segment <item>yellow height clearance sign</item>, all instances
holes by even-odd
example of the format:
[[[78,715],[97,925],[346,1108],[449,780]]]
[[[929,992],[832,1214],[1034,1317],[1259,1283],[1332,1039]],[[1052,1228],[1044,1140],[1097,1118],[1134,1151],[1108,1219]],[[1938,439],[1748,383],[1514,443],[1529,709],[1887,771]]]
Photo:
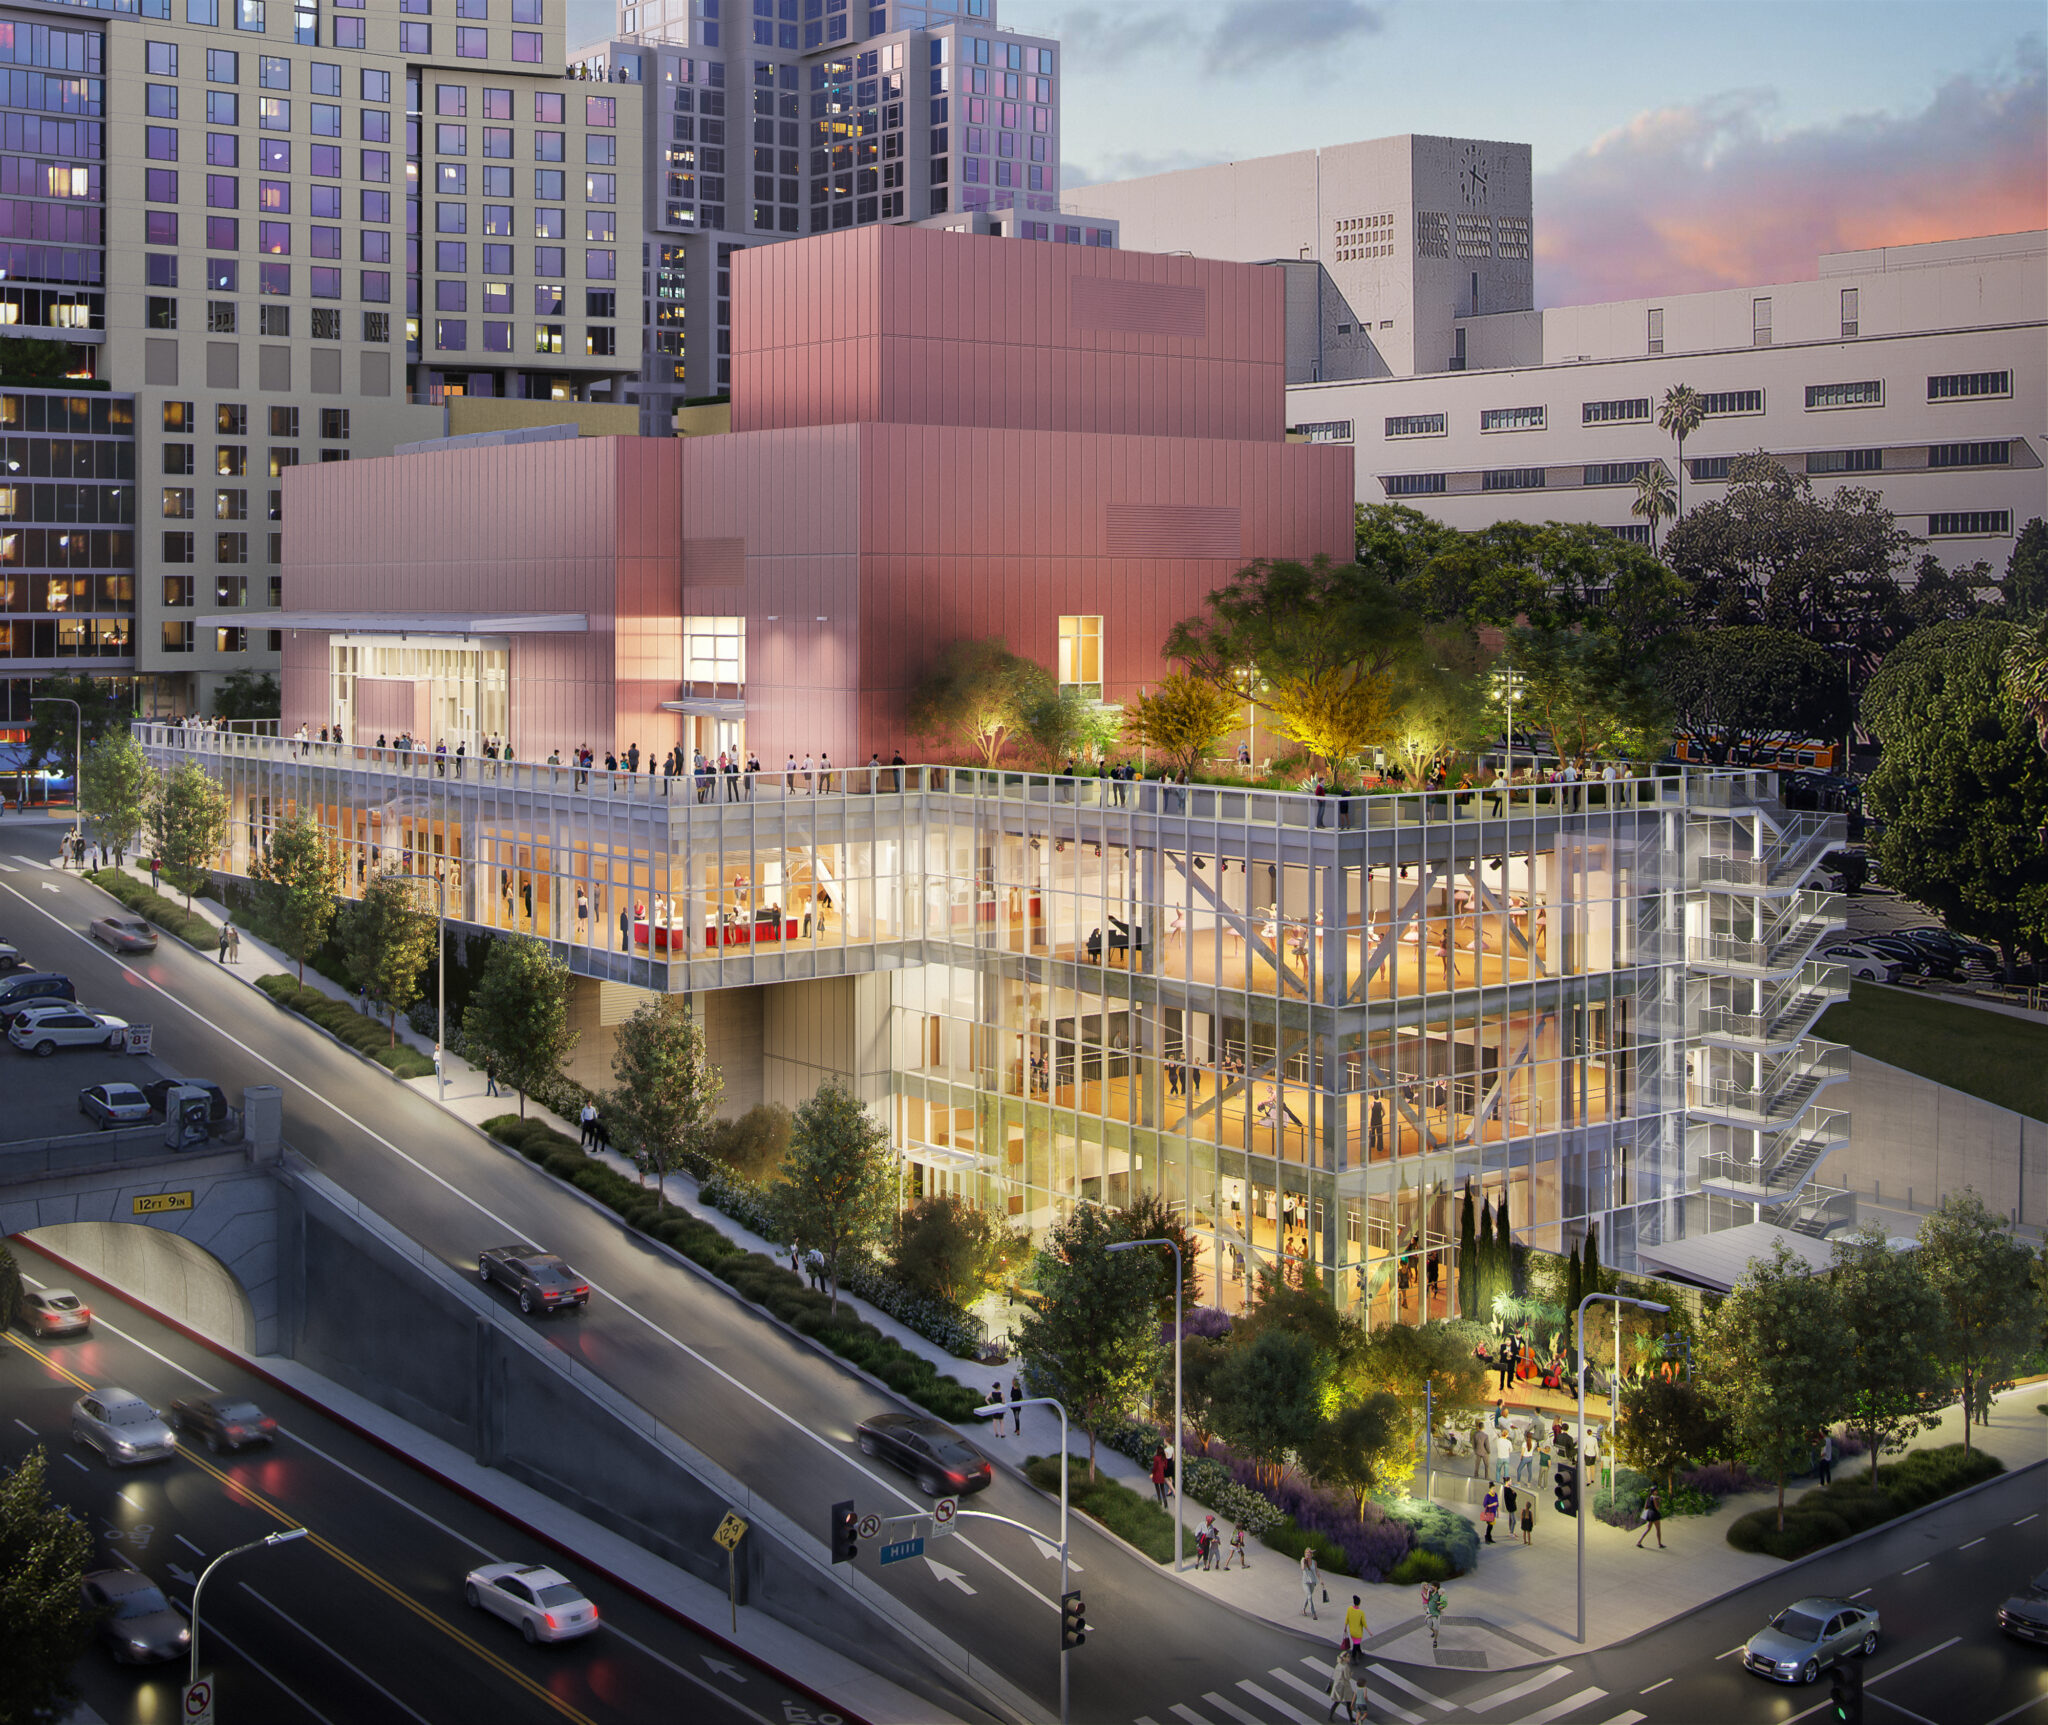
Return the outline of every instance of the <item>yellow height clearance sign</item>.
[[[186,1191],[139,1195],[132,1200],[132,1215],[149,1215],[191,1211],[194,1206],[194,1193]]]

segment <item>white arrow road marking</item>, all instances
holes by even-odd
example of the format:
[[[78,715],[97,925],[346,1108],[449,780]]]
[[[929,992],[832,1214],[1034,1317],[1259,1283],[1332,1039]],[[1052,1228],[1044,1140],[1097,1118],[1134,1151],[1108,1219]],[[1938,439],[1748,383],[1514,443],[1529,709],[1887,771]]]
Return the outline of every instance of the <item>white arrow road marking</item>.
[[[1031,1539],[1041,1555],[1049,1559],[1056,1559],[1060,1553],[1058,1545],[1035,1534],[1030,1534]],[[1070,1557],[1068,1567],[1072,1573],[1083,1573],[1083,1566]]]
[[[175,1564],[168,1565],[168,1573],[183,1586],[190,1588],[195,1586],[197,1578],[194,1573]]]
[[[978,1591],[961,1572],[948,1567],[927,1556],[925,1560],[929,1566],[935,1578],[950,1583],[960,1589],[964,1594],[973,1595]]]
[[[55,893],[61,893],[61,889],[57,884],[49,882],[41,882],[43,889]]]
[[[746,1679],[738,1668],[726,1661],[715,1659],[708,1655],[699,1655],[703,1663],[714,1675],[726,1678],[737,1684],[743,1684]]]

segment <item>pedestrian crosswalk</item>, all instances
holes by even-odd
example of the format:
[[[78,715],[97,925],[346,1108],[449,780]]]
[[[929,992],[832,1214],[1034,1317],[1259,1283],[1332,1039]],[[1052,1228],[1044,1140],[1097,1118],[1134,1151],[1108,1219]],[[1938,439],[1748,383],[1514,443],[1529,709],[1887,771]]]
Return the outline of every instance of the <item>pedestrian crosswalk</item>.
[[[1430,1673],[1417,1667],[1410,1676],[1382,1662],[1368,1662],[1359,1672],[1362,1699],[1359,1717],[1388,1718],[1406,1725],[1447,1725],[1451,1719],[1468,1719],[1496,1725],[1641,1725],[1647,1715],[1631,1708],[1607,1715],[1602,1704],[1613,1705],[1607,1691],[1594,1685],[1565,1693],[1566,1681],[1575,1675],[1570,1667],[1559,1663],[1529,1674],[1510,1674],[1508,1681],[1474,1685],[1463,1673],[1438,1673],[1443,1680],[1460,1686],[1453,1695],[1438,1694],[1421,1680]],[[1331,1711],[1328,1695],[1330,1655],[1308,1655],[1294,1667],[1276,1665],[1255,1677],[1237,1680],[1231,1693],[1211,1689],[1192,1702],[1172,1704],[1164,1710],[1182,1725],[1325,1725]],[[1132,1725],[1163,1725],[1149,1715],[1139,1715]]]
[[[51,872],[51,865],[46,862],[22,855],[10,853],[12,862],[22,865],[30,869]],[[8,872],[17,872],[10,868]]]

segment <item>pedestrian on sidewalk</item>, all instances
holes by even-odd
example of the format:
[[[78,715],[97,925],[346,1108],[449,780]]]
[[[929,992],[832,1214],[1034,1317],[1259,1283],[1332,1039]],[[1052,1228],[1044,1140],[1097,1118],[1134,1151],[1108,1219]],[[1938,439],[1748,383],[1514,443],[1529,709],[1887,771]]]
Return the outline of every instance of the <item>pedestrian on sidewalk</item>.
[[[1021,1435],[1021,1405],[1023,1397],[1020,1375],[1013,1371],[1009,1394],[1009,1398],[1011,1405],[1012,1435]]]
[[[1166,1489],[1167,1469],[1163,1446],[1156,1446],[1149,1467],[1149,1473],[1158,1505],[1164,1510],[1167,1505],[1167,1493]]]
[[[1359,1707],[1360,1693],[1355,1677],[1353,1665],[1354,1651],[1348,1642],[1338,1650],[1333,1665],[1329,1688],[1330,1705],[1328,1719],[1334,1722],[1339,1706],[1344,1707],[1348,1718],[1354,1722],[1361,1718]]]
[[[1521,1449],[1517,1460],[1516,1481],[1523,1483],[1533,1483],[1536,1454],[1536,1441],[1533,1426],[1524,1431]]]
[[[231,923],[225,926],[228,938],[229,962],[239,964],[240,933],[239,929]]]
[[[1533,1544],[1532,1538],[1534,1519],[1533,1503],[1526,1499],[1521,1506],[1520,1523],[1524,1545]]]
[[[1514,1445],[1504,1426],[1499,1424],[1497,1412],[1493,1447],[1496,1483],[1503,1483],[1507,1481],[1514,1452]]]
[[[495,1080],[495,1057],[486,1057],[485,1066],[487,1085],[486,1095],[493,1098],[498,1097],[500,1093]]]
[[[218,935],[217,964],[225,965],[228,947],[228,932],[227,925],[223,924]]]
[[[1818,1452],[1818,1474],[1820,1483],[1825,1486],[1831,1483],[1832,1467],[1836,1455],[1831,1431],[1823,1430]]]
[[[1344,1624],[1344,1637],[1346,1642],[1353,1646],[1361,1647],[1366,1636],[1369,1632],[1365,1613],[1363,1612],[1361,1596],[1353,1594],[1350,1606],[1345,1613]]]
[[[1217,1529],[1215,1515],[1211,1514],[1206,1515],[1203,1527],[1197,1532],[1198,1569],[1208,1570],[1215,1566],[1218,1560],[1220,1541],[1220,1534]]]
[[[1234,1527],[1229,1549],[1224,1557],[1222,1567],[1226,1572],[1234,1559],[1241,1568],[1248,1570],[1249,1566],[1244,1529],[1242,1524],[1238,1523]]]
[[[1502,1489],[1502,1507],[1511,1533],[1516,1522],[1520,1496],[1512,1483],[1505,1483]]]
[[[1485,1526],[1484,1543],[1493,1543],[1493,1529],[1498,1516],[1500,1502],[1498,1490],[1490,1484],[1483,1502],[1482,1517]]]
[[[595,1138],[595,1123],[597,1115],[594,1103],[586,1099],[582,1106],[579,1116],[581,1131],[581,1148],[587,1152],[594,1148]]]
[[[1317,1595],[1320,1579],[1315,1553],[1312,1547],[1304,1546],[1300,1565],[1304,1596],[1301,1614],[1309,1616],[1313,1620],[1318,1620]]]
[[[1445,1610],[1446,1600],[1439,1582],[1431,1580],[1422,1584],[1421,1592],[1423,1606],[1429,1625],[1433,1650],[1438,1646],[1441,1619]]]
[[[1640,1516],[1645,1526],[1637,1541],[1637,1548],[1642,1549],[1644,1540],[1654,1531],[1656,1535],[1658,1548],[1664,1549],[1661,1531],[1662,1511],[1655,1485],[1650,1488]]]
[[[152,890],[157,891],[160,886],[160,875],[161,861],[159,856],[152,855],[149,862]]]
[[[994,1428],[994,1435],[1000,1438],[1006,1435],[1003,1429],[1001,1410],[1004,1406],[1005,1400],[1002,1386],[999,1380],[992,1384],[986,1404],[999,1411],[989,1419],[989,1424]]]
[[[433,1069],[438,1088],[444,1081],[444,1070],[442,1045],[437,1042],[433,1054]]]

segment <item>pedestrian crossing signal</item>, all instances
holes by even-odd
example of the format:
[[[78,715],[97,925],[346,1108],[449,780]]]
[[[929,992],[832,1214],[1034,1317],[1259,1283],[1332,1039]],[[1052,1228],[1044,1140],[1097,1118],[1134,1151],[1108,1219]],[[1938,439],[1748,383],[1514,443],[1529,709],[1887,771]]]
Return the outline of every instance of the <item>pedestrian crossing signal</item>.
[[[844,1501],[834,1505],[831,1512],[831,1560],[834,1564],[854,1561],[858,1554],[857,1530],[858,1520],[854,1501]]]
[[[1864,1715],[1863,1677],[1860,1665],[1851,1662],[1834,1664],[1830,1672],[1830,1717],[1840,1725],[1863,1725]]]
[[[1062,1652],[1081,1646],[1085,1641],[1085,1606],[1080,1592],[1063,1593],[1061,1604],[1062,1622]]]
[[[1555,1478],[1555,1506],[1558,1514],[1575,1517],[1578,1513],[1578,1469],[1576,1464],[1560,1464],[1557,1468]]]

